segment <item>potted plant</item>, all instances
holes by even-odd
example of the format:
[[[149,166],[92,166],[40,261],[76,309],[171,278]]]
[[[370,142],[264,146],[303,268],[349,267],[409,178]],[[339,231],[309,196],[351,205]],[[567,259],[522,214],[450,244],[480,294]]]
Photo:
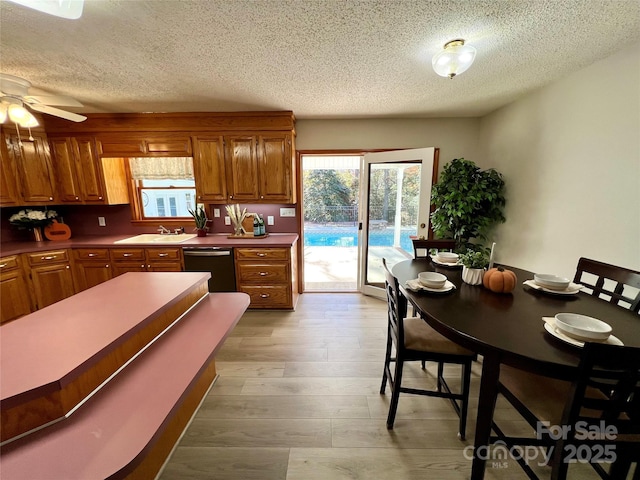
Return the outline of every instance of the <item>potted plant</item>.
[[[483,278],[489,259],[486,253],[482,251],[475,251],[470,249],[459,257],[459,262],[463,265],[462,278],[465,283],[472,285],[479,285],[483,283]]]
[[[188,209],[189,213],[193,216],[195,223],[195,229],[197,232],[197,236],[206,236],[208,228],[207,224],[209,221],[206,215],[206,213],[203,207],[199,206],[194,210]]]
[[[487,240],[487,232],[498,223],[504,222],[503,208],[505,204],[504,189],[504,181],[500,173],[494,169],[482,170],[471,161],[462,158],[453,160],[445,166],[439,181],[432,186],[431,200],[434,210],[431,215],[432,228],[437,238],[453,238],[456,242],[456,250],[463,252],[467,249],[485,249],[482,242]],[[476,243],[470,241],[476,239]]]
[[[9,219],[10,224],[20,229],[31,229],[33,233],[35,241],[42,241],[42,227],[49,225],[57,218],[57,213],[53,210],[48,209],[44,210],[24,209],[12,215]]]

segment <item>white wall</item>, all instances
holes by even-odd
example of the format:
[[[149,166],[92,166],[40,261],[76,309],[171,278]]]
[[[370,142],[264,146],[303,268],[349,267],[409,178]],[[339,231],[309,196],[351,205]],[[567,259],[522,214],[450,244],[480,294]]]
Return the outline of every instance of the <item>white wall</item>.
[[[365,119],[343,120],[313,120],[297,119],[296,124],[296,150],[349,149],[380,149],[434,147],[440,148],[439,164],[440,168],[454,158],[464,157],[473,161],[477,155],[477,146],[479,126],[480,122],[478,118],[444,118],[442,119]]]
[[[504,174],[507,187],[506,223],[497,228],[496,235],[498,261],[539,272],[550,272],[572,277],[579,257],[584,256],[640,270],[640,44],[636,44],[534,93],[481,119],[479,138],[478,164],[484,167],[494,167]]]

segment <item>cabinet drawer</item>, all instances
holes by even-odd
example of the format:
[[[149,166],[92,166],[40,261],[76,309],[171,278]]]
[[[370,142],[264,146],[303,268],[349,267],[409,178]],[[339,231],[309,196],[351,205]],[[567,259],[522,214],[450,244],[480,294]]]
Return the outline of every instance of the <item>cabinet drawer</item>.
[[[181,248],[154,248],[152,249],[146,249],[147,260],[150,261],[159,260],[163,261],[174,260],[180,260]]]
[[[124,261],[136,261],[144,262],[144,249],[140,248],[119,248],[117,249],[111,249],[111,259],[113,262]]]
[[[47,251],[27,254],[28,260],[30,265],[41,265],[51,263],[65,262],[69,260],[68,254],[67,250],[56,250],[54,251]]]
[[[75,259],[80,260],[109,260],[109,249],[73,249],[73,255]]]
[[[169,137],[165,138],[155,138],[145,139],[146,153],[165,154],[169,154],[177,156],[192,156],[191,140],[190,137]]]
[[[106,137],[100,138],[96,141],[97,149],[99,154],[106,157],[113,156],[134,156],[145,152],[145,146],[143,140],[140,138],[128,138],[119,136],[111,138]]]
[[[257,286],[239,285],[239,291],[246,293],[250,296],[250,308],[261,307],[286,308],[290,308],[291,304],[289,290],[287,286]]]
[[[7,271],[15,269],[19,267],[17,256],[13,255],[13,256],[4,257],[0,259],[0,271]]]
[[[255,283],[272,286],[278,284],[287,284],[288,282],[289,265],[285,263],[277,264],[248,264],[238,263],[238,283]]]
[[[281,260],[288,260],[290,256],[290,249],[284,248],[237,248],[235,251],[237,260],[253,260],[258,259]]]

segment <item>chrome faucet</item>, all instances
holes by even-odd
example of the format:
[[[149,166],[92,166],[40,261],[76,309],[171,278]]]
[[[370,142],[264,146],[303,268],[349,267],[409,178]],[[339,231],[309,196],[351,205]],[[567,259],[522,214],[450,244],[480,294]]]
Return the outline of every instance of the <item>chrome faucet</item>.
[[[162,225],[159,225],[159,227],[157,231],[161,233],[159,234],[171,234],[171,231]]]

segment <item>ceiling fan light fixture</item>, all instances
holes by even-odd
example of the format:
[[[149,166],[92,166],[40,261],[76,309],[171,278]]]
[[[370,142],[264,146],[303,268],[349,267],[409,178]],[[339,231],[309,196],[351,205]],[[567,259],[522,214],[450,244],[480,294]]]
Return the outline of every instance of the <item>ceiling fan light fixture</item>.
[[[472,65],[476,55],[476,49],[470,45],[465,45],[464,39],[455,39],[445,44],[444,49],[435,55],[432,60],[432,65],[434,70],[438,75],[451,78],[464,72]]]
[[[21,105],[13,103],[8,106],[7,111],[8,116],[11,121],[19,125],[24,128],[32,128],[38,126],[39,124],[36,118]]]

